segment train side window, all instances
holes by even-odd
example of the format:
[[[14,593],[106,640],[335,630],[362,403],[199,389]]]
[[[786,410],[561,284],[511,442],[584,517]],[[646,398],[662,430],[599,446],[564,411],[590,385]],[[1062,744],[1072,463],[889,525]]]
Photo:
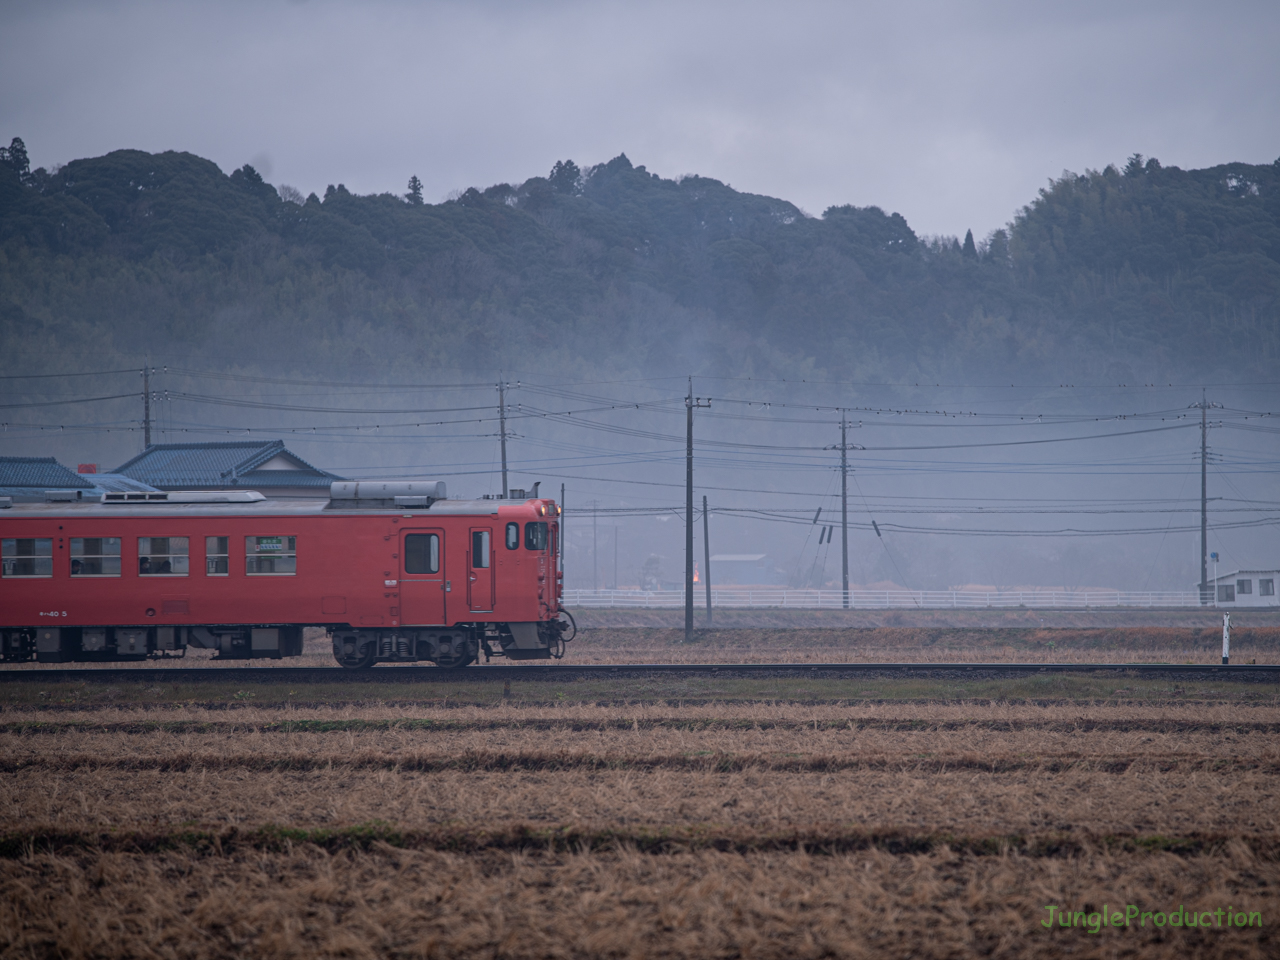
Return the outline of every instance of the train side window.
[[[404,572],[411,574],[431,574],[438,573],[440,569],[440,559],[439,536],[435,534],[407,534],[405,538],[404,553]]]
[[[0,542],[0,576],[7,578],[32,577],[52,577],[52,538],[3,538]]]
[[[472,531],[472,567],[482,569],[490,567],[490,530],[485,530]]]
[[[548,540],[548,524],[544,522],[530,522],[525,525],[525,546],[527,550],[539,551],[547,549]]]
[[[206,576],[226,576],[229,572],[229,537],[207,536],[206,541]]]
[[[246,536],[246,575],[296,575],[296,536]]]
[[[189,537],[138,537],[139,576],[186,576],[189,572]]]
[[[70,538],[70,572],[72,577],[118,577],[121,573],[121,539],[117,537],[104,537],[100,538]]]
[[[505,545],[508,550],[514,550],[518,548],[520,539],[519,524],[514,522],[510,522],[506,524],[505,533]]]

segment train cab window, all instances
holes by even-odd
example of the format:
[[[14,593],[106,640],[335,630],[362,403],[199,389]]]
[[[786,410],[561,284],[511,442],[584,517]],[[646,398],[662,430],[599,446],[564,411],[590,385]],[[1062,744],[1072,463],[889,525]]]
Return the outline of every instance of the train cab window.
[[[296,537],[292,536],[246,536],[246,574],[251,575],[296,575]]]
[[[189,537],[140,537],[138,540],[139,576],[186,576],[189,572]]]
[[[72,577],[118,577],[121,573],[121,539],[117,537],[105,537],[101,538],[70,538],[70,572]]]
[[[548,522],[530,522],[525,525],[525,549],[536,551],[546,550],[548,543]]]
[[[472,544],[471,551],[473,568],[481,569],[490,568],[490,544],[491,536],[489,530],[472,531]]]
[[[520,540],[519,524],[514,522],[510,522],[506,524],[505,533],[505,545],[508,550],[513,550],[518,549]]]
[[[206,576],[226,576],[229,572],[229,537],[208,536],[206,540]]]
[[[5,578],[36,577],[52,577],[52,538],[3,538],[0,542],[0,574]]]
[[[437,534],[407,534],[405,538],[404,553],[404,572],[411,574],[431,574],[438,573],[440,569],[440,540]]]

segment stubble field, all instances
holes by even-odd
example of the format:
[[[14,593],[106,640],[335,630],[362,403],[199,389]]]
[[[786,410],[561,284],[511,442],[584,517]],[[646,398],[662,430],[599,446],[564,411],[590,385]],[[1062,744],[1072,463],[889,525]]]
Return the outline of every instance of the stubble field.
[[[157,670],[148,681],[108,686],[6,682],[0,692],[0,955],[135,957],[788,957],[1275,956],[1280,905],[1280,689],[1274,684],[1083,675],[973,680],[674,678],[515,683],[510,695],[472,674],[451,684],[358,684],[291,689],[269,684],[166,684]],[[1082,918],[1075,926],[1044,925],[1050,904]],[[1101,927],[1101,917],[1134,906],[1129,925]],[[1180,909],[1208,925],[1173,926],[1169,916]]]

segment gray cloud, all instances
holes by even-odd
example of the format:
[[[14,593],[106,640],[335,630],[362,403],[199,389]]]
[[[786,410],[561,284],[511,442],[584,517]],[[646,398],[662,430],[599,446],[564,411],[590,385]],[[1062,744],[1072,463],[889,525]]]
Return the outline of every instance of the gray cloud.
[[[781,196],[816,214],[833,203],[877,204],[903,213],[920,233],[982,234],[1004,222],[1063,168],[1100,167],[1138,151],[1187,168],[1234,160],[1270,163],[1280,151],[1280,9],[1272,3],[667,3],[241,3],[198,5],[125,1],[113,3],[18,4],[0,10],[0,137],[23,136],[35,163],[45,165],[125,147],[191,150],[230,168],[269,157],[272,179],[310,191],[341,181],[357,192],[400,191],[415,173],[435,200],[454,189],[544,174],[558,158],[597,163],[621,152],[667,177],[696,171],[749,191]]]

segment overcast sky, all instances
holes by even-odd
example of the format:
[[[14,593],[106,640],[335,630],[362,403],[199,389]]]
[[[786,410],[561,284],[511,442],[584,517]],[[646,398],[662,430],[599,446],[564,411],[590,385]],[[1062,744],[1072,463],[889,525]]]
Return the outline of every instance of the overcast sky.
[[[1099,168],[1137,151],[1189,169],[1234,160],[1268,164],[1280,154],[1280,2],[921,3],[683,2],[287,2],[158,3],[141,0],[26,3],[0,3],[0,138],[24,137],[34,165],[49,165],[122,148],[190,150],[230,170],[250,161],[272,182],[318,192],[339,181],[355,192],[403,191],[411,173],[420,176],[431,201],[457,189],[544,175],[558,158],[590,165],[622,153],[664,177],[699,172],[743,190],[785,198],[816,215],[832,204],[878,205],[904,214],[919,234],[984,234],[1005,222],[1062,169]]]

